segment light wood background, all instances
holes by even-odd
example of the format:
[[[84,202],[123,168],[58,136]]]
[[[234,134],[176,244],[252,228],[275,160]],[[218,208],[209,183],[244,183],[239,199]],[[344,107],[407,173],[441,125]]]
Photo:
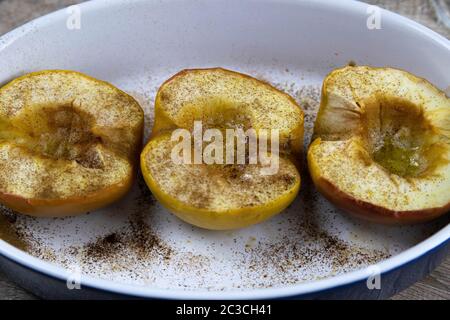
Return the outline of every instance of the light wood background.
[[[0,0],[0,35],[5,33],[29,20],[60,8],[82,2],[78,0]],[[436,17],[430,0],[366,0],[367,3],[375,4],[408,17],[432,29],[450,39],[450,30],[442,24],[438,22]],[[450,256],[446,261],[426,278],[393,297],[393,299],[443,299],[450,300]],[[0,273],[0,299],[36,299],[36,297],[17,286]]]

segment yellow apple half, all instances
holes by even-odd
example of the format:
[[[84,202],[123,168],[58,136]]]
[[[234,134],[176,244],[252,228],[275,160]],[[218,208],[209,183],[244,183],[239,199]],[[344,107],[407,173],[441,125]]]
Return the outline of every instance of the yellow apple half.
[[[395,224],[405,224],[427,221],[444,214],[450,210],[450,100],[440,91],[427,81],[404,71],[390,68],[375,68],[363,66],[340,68],[330,73],[324,81],[320,109],[315,123],[313,139],[308,151],[308,164],[311,176],[318,190],[334,204],[355,215],[375,222]]]
[[[296,166],[300,157],[303,135],[303,112],[291,97],[267,84],[249,76],[220,68],[208,69],[184,70],[167,80],[160,88],[157,94],[155,106],[155,123],[150,140],[141,154],[141,167],[145,181],[156,198],[166,207],[184,221],[208,229],[232,229],[245,227],[262,221],[280,212],[294,200],[300,187],[300,176]],[[215,128],[221,130],[236,128],[262,130],[279,129],[280,153],[277,157],[279,166],[275,174],[261,175],[262,164],[238,164],[174,163],[170,155],[175,143],[171,138],[172,132],[177,129],[185,129],[192,133],[195,121],[201,121],[205,128]]]
[[[50,70],[28,74],[14,80],[0,89],[0,202],[16,211],[33,216],[63,216],[77,214],[102,207],[118,199],[129,190],[136,168],[136,163],[142,142],[143,112],[138,103],[130,96],[107,83],[73,71]]]

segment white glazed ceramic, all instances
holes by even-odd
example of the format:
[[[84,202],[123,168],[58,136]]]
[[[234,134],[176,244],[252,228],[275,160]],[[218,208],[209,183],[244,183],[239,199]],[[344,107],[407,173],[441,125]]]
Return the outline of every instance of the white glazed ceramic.
[[[448,40],[420,25],[393,13],[381,10],[381,29],[370,30],[366,25],[371,12],[366,4],[350,1],[239,0],[147,1],[142,0],[110,1],[101,0],[80,4],[81,30],[67,28],[67,21],[75,11],[62,10],[33,21],[0,38],[0,84],[25,73],[45,69],[72,69],[108,81],[136,97],[145,109],[148,132],[151,125],[154,93],[163,81],[181,69],[220,66],[250,74],[270,82],[292,94],[307,106],[307,137],[318,105],[310,95],[317,95],[322,80],[328,72],[351,61],[361,64],[402,68],[427,79],[443,90],[450,85],[450,45]],[[35,219],[19,216],[14,225],[20,228],[32,248],[26,253],[0,240],[0,254],[11,261],[48,276],[63,280],[72,276],[79,266],[82,272],[82,286],[133,296],[168,298],[266,298],[300,296],[363,281],[375,271],[385,274],[440,248],[450,238],[450,226],[446,217],[429,224],[410,227],[389,227],[373,225],[344,216],[323,199],[305,179],[299,197],[289,209],[267,222],[242,230],[226,232],[211,232],[192,227],[172,216],[137,186],[124,200],[112,206],[91,214],[68,219]],[[124,233],[128,240],[107,257],[85,257],[96,239],[118,230]],[[129,222],[148,225],[143,233],[150,233],[159,241],[142,256],[127,245],[133,232]],[[367,267],[377,262],[376,269]]]

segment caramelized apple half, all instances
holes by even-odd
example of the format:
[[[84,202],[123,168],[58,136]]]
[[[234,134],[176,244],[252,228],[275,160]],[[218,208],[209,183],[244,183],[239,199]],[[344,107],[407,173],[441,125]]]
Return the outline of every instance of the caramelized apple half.
[[[130,187],[141,142],[143,125],[143,112],[139,105],[133,98],[109,84],[76,72],[68,71],[44,71],[25,75],[0,88],[0,202],[19,212],[36,216],[61,216],[77,214],[102,207],[120,198]]]
[[[161,86],[156,97],[155,110],[155,123],[150,140],[141,154],[141,168],[148,186],[157,199],[172,212],[182,219],[194,225],[209,229],[232,229],[245,227],[262,221],[280,212],[294,200],[298,192],[300,184],[300,176],[297,168],[302,147],[303,127],[303,112],[291,97],[263,82],[245,75],[219,68],[211,69],[185,70],[172,77]],[[255,132],[254,141],[260,143],[263,131],[272,132],[276,129],[279,148],[276,154],[270,152],[273,141],[271,133],[267,145],[267,156],[277,163],[276,170],[268,174],[262,173],[266,166],[261,160],[251,161],[250,143],[245,145],[243,153],[245,161],[238,162],[239,149],[236,136],[227,139],[227,133],[229,129],[246,131],[251,129]],[[174,162],[172,155],[180,140],[172,138],[174,133],[180,130],[195,138],[189,142],[186,154],[190,160],[186,162]],[[212,154],[223,156],[224,161],[205,161],[195,162],[195,148],[200,144],[205,153],[219,138],[220,142]],[[217,134],[214,139],[195,141],[196,132],[205,137],[210,128]],[[232,149],[231,162],[225,160],[226,154]],[[197,131],[196,124],[201,123],[201,128]]]
[[[318,189],[329,199],[338,206],[358,216],[372,221],[388,223],[412,223],[430,220],[447,212],[450,208],[450,101],[446,96],[427,81],[400,70],[388,68],[375,68],[361,66],[343,68],[334,71],[327,76],[323,85],[321,107],[315,124],[313,140],[308,151],[308,162],[312,178]]]

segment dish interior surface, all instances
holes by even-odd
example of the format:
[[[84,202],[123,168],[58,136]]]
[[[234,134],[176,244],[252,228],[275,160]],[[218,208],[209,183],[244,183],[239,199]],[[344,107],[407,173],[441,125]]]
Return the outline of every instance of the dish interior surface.
[[[99,1],[81,5],[81,30],[71,30],[66,27],[67,12],[62,11],[34,22],[0,39],[0,82],[4,83],[21,74],[42,69],[73,69],[110,82],[135,97],[144,109],[146,140],[153,121],[153,103],[156,91],[162,82],[181,69],[219,66],[245,73],[266,81],[293,96],[305,111],[305,147],[309,143],[320,98],[320,86],[325,75],[332,69],[354,61],[358,64],[400,67],[424,77],[442,89],[450,83],[450,76],[440,65],[450,59],[448,47],[418,31],[412,32],[415,27],[386,14],[383,30],[370,30],[366,28],[365,4],[333,4],[324,2],[220,1],[208,3],[204,1],[122,2]],[[124,199],[110,207],[78,217],[52,219],[24,217],[2,207],[0,217],[0,237],[34,256],[71,271],[118,283],[165,289],[224,291],[279,287],[327,278],[369,266],[410,248],[430,236],[448,223],[448,217],[423,225],[403,227],[387,227],[368,223],[345,216],[319,195],[303,169],[301,190],[295,202],[280,215],[253,227],[234,231],[209,231],[190,226],[169,213],[154,199],[140,176],[131,191]]]

